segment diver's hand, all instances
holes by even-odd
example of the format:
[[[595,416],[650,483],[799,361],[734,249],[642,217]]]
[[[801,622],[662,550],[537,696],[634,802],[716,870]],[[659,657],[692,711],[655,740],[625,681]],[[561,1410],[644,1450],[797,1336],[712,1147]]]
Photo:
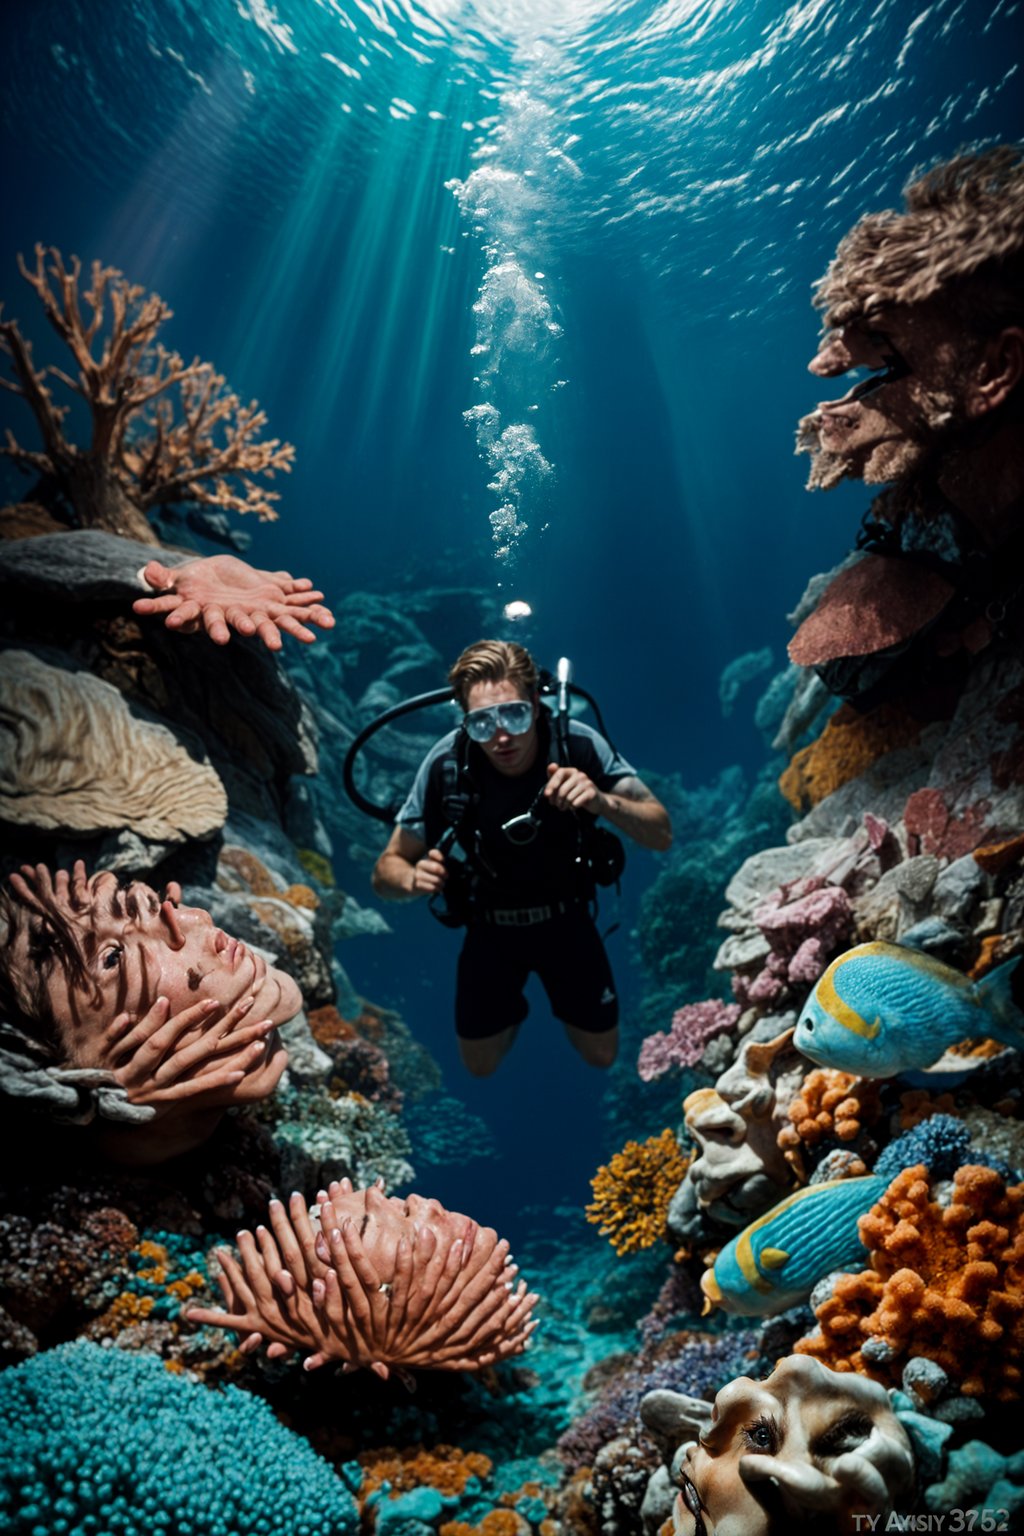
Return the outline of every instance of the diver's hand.
[[[327,630],[334,626],[334,616],[322,603],[323,593],[313,590],[309,578],[295,578],[287,571],[268,572],[257,569],[234,556],[218,555],[169,567],[154,559],[143,570],[144,579],[162,595],[138,598],[132,609],[142,615],[164,615],[167,628],[193,634],[202,626],[213,642],[222,645],[229,642],[231,629],[245,636],[256,636],[271,650],[280,650],[284,632],[307,644],[316,639],[308,624]]]
[[[438,849],[431,849],[413,865],[411,890],[413,894],[435,894],[442,889],[448,877],[448,872],[444,856]]]
[[[585,810],[596,817],[606,812],[608,805],[606,797],[583,771],[578,768],[551,763],[547,765],[548,780],[544,793],[549,802],[560,811],[576,811]]]

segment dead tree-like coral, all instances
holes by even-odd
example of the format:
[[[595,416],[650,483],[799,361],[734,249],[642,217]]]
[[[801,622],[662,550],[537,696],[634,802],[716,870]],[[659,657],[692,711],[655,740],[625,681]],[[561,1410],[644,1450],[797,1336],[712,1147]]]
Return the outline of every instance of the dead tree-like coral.
[[[156,542],[147,515],[161,505],[189,503],[273,519],[278,495],[259,482],[291,469],[295,448],[277,439],[260,439],[267,417],[254,400],[245,406],[211,365],[196,358],[188,364],[156,339],[172,312],[161,298],[130,282],[116,269],[93,262],[89,286],[79,293],[81,265],[77,256],[66,266],[59,250],[36,245],[34,270],[18,255],[19,270],[35,292],[53,329],[70,351],[78,368],[75,376],[54,365],[38,366],[16,320],[0,320],[0,348],[8,357],[13,378],[0,380],[2,387],[26,400],[43,438],[40,450],[25,449],[9,430],[2,452],[25,470],[41,476],[33,499],[66,504],[79,526],[99,528],[150,543]],[[48,381],[55,380],[85,401],[92,419],[89,446],[77,447],[64,432],[70,405],[56,403]]]

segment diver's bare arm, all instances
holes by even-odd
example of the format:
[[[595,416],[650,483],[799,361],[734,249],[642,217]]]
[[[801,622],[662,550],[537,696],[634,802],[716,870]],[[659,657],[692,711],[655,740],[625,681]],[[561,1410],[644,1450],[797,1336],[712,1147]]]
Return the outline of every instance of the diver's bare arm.
[[[600,792],[596,808],[597,813],[641,846],[658,851],[665,851],[672,843],[672,828],[668,811],[640,779],[634,776],[628,776],[616,782],[611,791]]]
[[[447,874],[443,856],[436,850],[428,850],[426,843],[406,828],[398,826],[394,830],[373,871],[372,886],[377,895],[387,900],[403,901],[413,899],[421,895],[434,893],[442,888]]]

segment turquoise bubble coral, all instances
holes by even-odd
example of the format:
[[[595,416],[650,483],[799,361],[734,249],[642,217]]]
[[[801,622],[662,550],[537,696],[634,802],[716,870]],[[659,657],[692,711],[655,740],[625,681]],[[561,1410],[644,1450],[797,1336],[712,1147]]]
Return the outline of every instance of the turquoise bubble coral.
[[[0,1469],[0,1527],[10,1536],[84,1536],[88,1533],[122,1536],[272,1536],[351,1536],[358,1528],[358,1509],[343,1483],[306,1442],[283,1427],[265,1404],[232,1386],[217,1392],[179,1375],[168,1374],[158,1359],[78,1341],[50,1350],[0,1375],[0,1438],[8,1449]]]

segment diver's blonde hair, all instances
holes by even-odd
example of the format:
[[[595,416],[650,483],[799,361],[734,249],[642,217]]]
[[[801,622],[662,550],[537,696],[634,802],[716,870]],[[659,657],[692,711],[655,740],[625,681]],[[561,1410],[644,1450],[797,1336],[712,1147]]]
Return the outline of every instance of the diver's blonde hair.
[[[979,153],[964,153],[914,179],[905,190],[906,211],[886,210],[864,216],[844,237],[829,268],[815,288],[814,304],[823,311],[826,329],[866,320],[891,305],[918,305],[938,297],[978,336],[1024,321],[1024,147],[1003,144]]]
[[[525,697],[531,697],[536,691],[538,683],[537,667],[529,653],[520,644],[498,640],[481,640],[466,648],[453,665],[448,675],[448,680],[460,705],[465,709],[469,692],[476,683],[509,681]]]

